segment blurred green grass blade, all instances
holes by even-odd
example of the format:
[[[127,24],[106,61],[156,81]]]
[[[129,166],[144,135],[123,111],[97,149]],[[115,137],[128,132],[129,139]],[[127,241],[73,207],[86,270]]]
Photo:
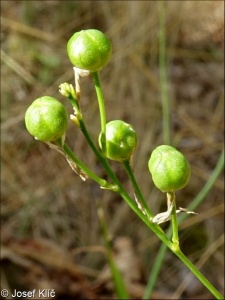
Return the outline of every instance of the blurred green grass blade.
[[[110,269],[112,277],[112,282],[113,280],[115,290],[118,297],[118,299],[129,299],[128,291],[127,291],[122,275],[115,262],[110,241],[110,236],[107,223],[106,220],[104,210],[102,206],[101,200],[97,199],[96,200],[98,217],[99,219],[103,237],[106,249],[106,253],[108,262],[108,265]]]
[[[193,210],[196,209],[209,192],[222,171],[224,167],[224,148],[223,150],[218,161],[216,166],[212,174],[209,179],[201,190],[191,203],[188,208],[189,210]],[[189,216],[184,214],[179,217],[179,223],[180,223],[186,219]]]
[[[160,82],[161,96],[162,106],[163,128],[163,143],[167,145],[170,145],[170,108],[168,96],[168,92],[167,71],[166,50],[166,42],[165,21],[165,5],[164,1],[158,1],[159,15],[159,62]]]
[[[197,195],[187,209],[191,210],[195,210],[201,203],[209,192],[213,186],[215,182],[221,173],[224,167],[224,150],[223,150],[220,156],[216,166],[211,176],[204,186]],[[156,283],[165,255],[167,251],[167,246],[163,243],[160,248],[154,264],[150,275],[148,281],[145,292],[143,298],[144,299],[150,299],[152,293]],[[182,223],[188,216],[189,215],[185,214],[178,217],[178,224]],[[167,233],[167,237],[171,239],[172,233],[172,229],[171,226]]]
[[[127,290],[121,273],[117,267],[112,256],[113,255],[110,255],[109,260],[109,262],[111,270],[113,280],[116,293],[119,299],[129,299],[128,291]]]

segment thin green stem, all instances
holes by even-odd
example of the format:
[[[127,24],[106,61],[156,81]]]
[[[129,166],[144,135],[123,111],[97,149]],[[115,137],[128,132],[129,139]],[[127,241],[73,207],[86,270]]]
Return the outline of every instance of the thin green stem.
[[[141,191],[134,175],[134,173],[130,165],[130,161],[129,160],[125,160],[123,163],[123,165],[126,171],[134,189],[134,192],[141,209],[144,212],[142,213],[146,213],[149,219],[153,217],[154,216],[147,204],[143,195]]]
[[[92,140],[89,134],[83,121],[81,118],[80,123],[80,128],[86,139],[92,150],[104,168],[106,172],[113,182],[113,184],[117,187],[117,191],[121,196],[128,204],[135,213],[148,225],[155,234],[169,246],[172,247],[172,242],[167,239],[165,234],[162,230],[161,227],[155,224],[151,223],[148,216],[143,215],[143,213],[139,210],[137,206],[124,189],[117,177],[111,168],[109,164],[107,159],[104,157],[102,155],[98,150]],[[137,184],[138,190],[139,188]]]
[[[95,146],[90,137],[89,137],[88,141],[92,141],[90,145],[93,150],[96,154],[107,173],[110,177],[115,185],[118,187],[118,191],[117,191],[120,195],[127,203],[130,207],[139,217],[157,236],[170,250],[180,258],[191,271],[191,273],[193,269],[196,270],[192,273],[196,275],[196,276],[209,290],[214,295],[218,295],[222,296],[212,285],[201,273],[188,259],[177,247],[174,247],[174,243],[172,243],[162,231],[158,227],[158,225],[151,223],[148,217],[141,212],[127,193],[124,189],[109,165],[107,160],[99,153]],[[80,127],[86,130],[83,132],[89,136],[84,124]],[[217,298],[220,299],[222,298]]]
[[[201,203],[212,188],[215,182],[221,173],[224,167],[224,150],[223,150],[213,171],[213,172],[208,180],[204,186],[189,206],[188,209],[191,211],[196,209]],[[143,299],[147,299],[151,298],[151,296],[163,263],[163,260],[167,251],[167,246],[163,243],[160,248],[154,264],[152,270],[151,274],[149,277],[147,286],[144,294]],[[178,224],[182,223],[188,216],[187,214],[184,214],[178,217]],[[172,237],[172,228],[171,226],[167,233],[167,237],[170,238]]]
[[[105,243],[107,254],[107,258],[113,279],[114,284],[116,292],[120,299],[129,299],[126,287],[121,274],[116,265],[113,257],[111,248],[110,243],[110,238],[106,221],[103,208],[100,201],[97,199],[97,207],[98,215]],[[87,141],[91,148],[95,154],[105,167],[107,166],[107,161],[99,152],[95,146],[87,130],[81,112],[80,114],[80,109],[76,99],[70,94],[69,98],[73,106],[79,114],[79,126]],[[93,174],[74,154],[66,144],[64,144],[64,150],[67,155],[90,177],[97,182],[101,186],[108,189],[115,191],[118,189],[117,185],[113,185]],[[104,107],[101,106],[101,111],[105,112],[104,111]],[[104,101],[102,97],[102,102],[104,105]]]
[[[92,140],[91,136],[90,136],[88,131],[86,128],[82,115],[81,114],[81,119],[79,120],[79,124],[80,128],[88,143],[90,147],[104,168],[106,172],[113,181],[118,190],[118,192],[121,196],[128,204],[135,213],[144,221],[146,219],[130,197],[126,192],[117,178],[115,174],[109,165],[107,160],[98,150]],[[75,109],[78,109],[78,105],[76,99],[75,99],[70,95],[69,99],[71,103]],[[100,94],[102,94],[100,85],[96,85],[99,87],[98,92]],[[99,77],[94,73],[92,74],[96,75],[92,77],[98,82],[99,81],[95,79]],[[68,154],[70,154],[72,158],[73,157],[71,152],[69,150]],[[153,230],[156,225],[151,223],[153,227]],[[77,161],[79,160],[75,159],[74,163],[79,162]],[[104,101],[102,96],[102,98],[100,98]]]
[[[203,284],[212,294],[213,295],[219,300],[224,299],[224,298],[221,293],[218,292],[218,291],[206,278],[189,260],[183,253],[180,249],[175,253],[178,257],[189,269]]]
[[[173,233],[172,240],[174,244],[174,246],[176,250],[179,249],[179,241],[178,230],[178,226],[176,210],[175,194],[174,190],[173,192],[168,192],[167,195],[168,201],[173,205],[171,217],[172,227]]]
[[[106,135],[105,137],[106,131],[106,119],[105,108],[104,99],[101,86],[99,75],[99,72],[94,72],[92,73],[91,73],[94,83],[98,101],[99,107],[100,116],[101,124],[101,138],[102,152],[104,156],[104,154],[106,150]]]
[[[219,158],[217,164],[210,177],[202,189],[194,199],[190,205],[189,204],[188,208],[190,211],[195,210],[204,199],[209,192],[212,188],[217,179],[221,173],[224,167],[224,148]],[[187,215],[183,215],[179,217],[179,223],[183,221],[187,218]]]
[[[157,256],[156,257],[152,270],[148,280],[144,294],[142,299],[151,299],[151,295],[155,286],[158,276],[160,270],[163,262],[163,259],[168,248],[167,247],[163,242],[162,244],[159,251]]]
[[[122,276],[115,262],[112,251],[111,247],[111,243],[110,234],[108,230],[108,228],[105,216],[101,201],[101,200],[96,199],[97,206],[97,210],[103,236],[105,244],[106,249],[106,253],[109,266],[110,267],[116,292],[120,299],[129,299],[129,296]]]
[[[76,110],[80,110],[77,100],[78,99],[75,99],[70,93],[69,98],[69,99],[72,105]]]
[[[139,209],[136,204],[127,193],[123,187],[115,174],[108,163],[108,160],[104,157],[102,155],[98,150],[94,144],[89,134],[83,121],[84,120],[80,120],[80,128],[88,142],[92,150],[104,168],[106,172],[113,182],[113,184],[117,187],[117,191],[120,195],[127,203],[130,207],[145,223],[160,239],[170,247],[172,248],[172,243],[168,238],[167,239],[165,234],[162,230],[161,227],[155,224],[151,223],[148,217],[148,216],[143,215],[143,214]]]
[[[99,184],[101,186],[108,189],[113,189],[116,187],[114,186],[106,181],[106,180],[99,177],[94,173],[81,161],[80,161],[74,153],[69,147],[66,143],[64,143],[63,148],[64,152],[75,164],[77,166],[89,176],[87,177],[89,177]]]
[[[159,33],[159,55],[160,77],[161,97],[162,101],[163,121],[163,141],[164,143],[169,145],[170,143],[170,113],[168,97],[167,75],[166,60],[166,44],[165,23],[165,9],[164,5],[165,5],[164,1],[158,1],[159,9],[159,20],[160,24]]]
[[[191,271],[208,289],[213,295],[217,297],[217,299],[222,299],[222,296],[212,285],[201,273],[188,259],[181,251],[178,247],[174,247],[174,243],[170,241],[162,230],[159,229],[159,226],[153,223],[149,220],[148,216],[143,214],[141,210],[136,206],[134,202],[126,192],[109,165],[107,159],[98,151],[89,135],[82,118],[78,121],[80,122],[80,127],[90,146],[104,168],[106,172],[113,182],[117,187],[117,191],[120,195],[127,203],[130,207],[139,217],[158,237],[174,254],[178,256]],[[100,112],[103,111],[104,113],[104,101],[99,80],[98,74],[92,73],[95,74],[93,77],[95,84],[97,93],[100,106]],[[103,119],[106,119],[101,117],[101,125],[103,126]],[[177,240],[178,236],[175,235],[175,241]],[[139,190],[138,184],[136,189]]]

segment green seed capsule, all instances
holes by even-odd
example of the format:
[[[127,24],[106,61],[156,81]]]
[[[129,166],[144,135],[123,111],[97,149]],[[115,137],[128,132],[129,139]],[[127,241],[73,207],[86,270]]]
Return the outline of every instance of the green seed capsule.
[[[191,171],[189,164],[184,155],[174,148],[170,146],[165,145],[161,145],[155,149],[152,153],[148,163],[149,170],[152,175],[153,181],[157,188],[164,192],[169,192],[181,189],[186,186],[189,180]]]
[[[83,30],[74,34],[69,40],[67,44],[67,52],[70,60],[73,65],[77,68],[87,70],[91,72],[95,72],[101,70],[107,63],[111,55],[112,48],[109,40],[101,31],[93,29],[89,29],[87,30]]]
[[[125,123],[124,121],[118,120],[114,120],[106,124],[106,157],[112,160],[118,161],[121,162],[127,160],[129,160],[131,156],[134,152],[137,146],[137,137],[136,133],[130,124]],[[100,133],[99,140],[99,144],[102,149],[101,141],[101,137],[102,135]]]
[[[53,141],[59,138],[64,134],[67,127],[68,120],[66,110],[65,108],[59,101],[52,97],[47,96],[43,96],[43,97],[36,99],[28,108],[25,114],[25,124],[27,129],[32,136],[39,140],[44,141]]]

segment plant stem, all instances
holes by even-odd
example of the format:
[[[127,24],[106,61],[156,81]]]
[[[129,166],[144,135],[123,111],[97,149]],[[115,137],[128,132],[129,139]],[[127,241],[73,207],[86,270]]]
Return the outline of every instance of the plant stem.
[[[101,124],[101,138],[102,152],[104,156],[106,149],[106,119],[105,108],[104,99],[101,86],[99,75],[99,72],[95,72],[91,73],[94,83],[98,101],[99,107],[100,116]]]
[[[150,276],[149,276],[147,285],[142,299],[151,299],[151,295],[152,293],[158,277],[158,275],[162,265],[164,256],[168,248],[167,247],[164,243],[162,243],[159,251],[154,262],[154,263]]]
[[[224,150],[223,150],[213,171],[209,179],[201,190],[198,194],[194,199],[188,208],[190,210],[195,210],[201,203],[212,188],[215,182],[224,168]],[[154,263],[151,274],[149,277],[147,286],[144,295],[143,299],[147,299],[151,298],[151,295],[157,280],[163,261],[164,258],[167,251],[167,246],[163,243],[160,248]],[[178,224],[182,223],[188,216],[189,215],[185,214],[178,217]],[[171,226],[167,233],[167,237],[171,239],[172,233],[172,229]],[[220,298],[221,299],[224,297]]]
[[[97,211],[98,215],[104,240],[106,249],[106,253],[109,266],[110,267],[116,292],[120,299],[129,299],[129,296],[122,276],[114,260],[110,242],[110,236],[104,212],[102,205],[101,200],[97,199],[96,201],[97,205]]]
[[[79,168],[84,171],[87,175],[101,186],[108,189],[113,189],[114,187],[113,185],[109,183],[105,180],[99,177],[94,173],[82,162],[78,159],[74,153],[69,147],[66,143],[64,143],[63,148],[64,152]]]
[[[172,217],[172,221],[173,225],[174,233],[173,239],[174,243],[172,243],[158,225],[155,224],[150,221],[148,216],[143,214],[143,213],[137,206],[124,189],[120,182],[111,168],[108,163],[108,160],[98,151],[93,142],[86,128],[82,117],[79,121],[80,127],[90,146],[104,168],[106,172],[113,182],[117,189],[118,194],[125,200],[130,207],[138,216],[158,237],[173,253],[179,257],[179,258],[191,271],[208,289],[217,299],[222,299],[223,297],[202,274],[188,259],[181,251],[177,245],[178,239],[177,223],[177,219]],[[101,124],[104,134],[105,132],[106,119],[105,116],[104,101],[103,97],[100,83],[98,73],[92,73],[93,79],[94,81],[98,99],[101,117]],[[142,199],[143,203],[146,203],[142,195],[134,177],[132,174],[133,179],[132,183],[133,183],[136,191],[140,199]],[[175,211],[176,213],[176,208],[174,205]],[[133,174],[133,172],[130,172],[128,173]],[[105,141],[105,134],[104,139]]]
[[[92,150],[104,168],[106,172],[113,182],[114,186],[118,187],[117,188],[117,191],[120,195],[128,204],[135,213],[147,224],[156,235],[168,245],[172,248],[172,244],[170,240],[166,238],[166,234],[162,231],[161,227],[157,225],[150,222],[149,217],[144,215],[127,193],[124,189],[117,177],[111,168],[108,162],[108,160],[104,157],[102,155],[98,150],[94,144],[89,134],[83,121],[81,118],[80,123],[80,128],[86,139]],[[138,186],[136,182],[136,188],[140,191]],[[152,214],[149,209],[148,207],[148,209],[151,215]],[[144,199],[143,197],[143,202],[146,203]]]
[[[129,160],[125,160],[123,163],[123,165],[130,179],[134,189],[135,196],[136,196],[138,201],[141,201],[139,202],[140,208],[143,212],[144,213],[146,213],[149,219],[153,217],[154,216],[150,209],[149,208],[138,185],[132,169],[131,170],[130,162]]]
[[[127,193],[124,189],[109,165],[107,160],[99,153],[91,139],[86,128],[84,123],[82,122],[81,130],[82,130],[86,137],[88,137],[88,140],[92,149],[99,159],[105,170],[119,190],[117,191],[120,195],[127,203],[130,207],[139,217],[157,236],[172,252],[180,258],[191,271],[208,289],[215,297],[220,297],[216,299],[222,299],[223,297],[201,273],[188,259],[181,251],[178,247],[174,247],[174,243],[169,240],[162,230],[160,230],[158,225],[151,223],[148,217],[141,212]]]
[[[176,210],[175,193],[173,190],[172,192],[168,192],[167,195],[168,201],[172,203],[173,206],[172,211],[171,217],[172,227],[173,233],[172,240],[174,244],[174,246],[176,250],[179,249],[179,241],[178,230],[178,226]]]
[[[212,188],[214,184],[224,168],[224,149],[223,149],[215,167],[210,177],[207,181],[203,188],[201,190],[191,203],[188,208],[190,211],[196,209],[204,199],[209,192]],[[187,218],[187,215],[183,215],[179,217],[179,223],[183,221]]]
[[[205,277],[189,260],[183,253],[180,249],[175,253],[178,257],[189,269],[203,284],[212,294],[213,295],[219,300],[224,299],[224,298],[221,293],[220,294],[217,290]]]
[[[169,145],[170,143],[170,114],[168,96],[167,76],[166,69],[167,71],[166,64],[166,44],[165,23],[165,10],[164,5],[165,5],[164,1],[158,1],[159,9],[159,20],[160,24],[159,33],[159,55],[160,77],[161,97],[162,101],[163,119],[163,141],[164,143]]]
[[[172,248],[172,242],[167,238],[165,234],[162,230],[161,227],[155,224],[151,223],[148,217],[149,216],[144,215],[131,198],[127,193],[123,187],[115,174],[111,168],[109,164],[107,159],[104,157],[102,155],[98,150],[94,144],[89,134],[83,121],[84,120],[80,120],[80,128],[88,142],[92,150],[104,168],[106,172],[113,182],[114,186],[118,187],[117,188],[117,191],[120,195],[127,203],[130,207],[145,223],[160,239],[170,247]]]

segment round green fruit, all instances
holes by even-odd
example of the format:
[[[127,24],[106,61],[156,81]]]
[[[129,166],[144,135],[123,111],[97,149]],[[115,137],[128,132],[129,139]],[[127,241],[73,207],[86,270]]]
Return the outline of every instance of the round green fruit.
[[[153,181],[157,188],[164,192],[170,192],[175,191],[181,189],[186,186],[189,180],[191,171],[190,166],[187,160],[183,154],[174,148],[170,146],[165,145],[161,145],[155,149],[152,153],[148,163],[149,170],[152,176]]]
[[[59,138],[65,133],[67,126],[68,120],[66,110],[65,108],[59,101],[52,97],[47,96],[43,96],[43,97],[36,99],[28,108],[25,114],[25,124],[27,129],[32,136],[39,140],[44,141],[54,141]]]
[[[112,49],[111,44],[109,40],[101,31],[94,29],[90,29],[86,30],[83,30],[74,34],[69,40],[67,44],[67,52],[70,60],[73,65],[77,68],[87,70],[91,72],[95,72],[101,70],[107,63],[111,55]]]
[[[105,154],[107,158],[117,161],[122,162],[126,160],[129,160],[131,156],[134,152],[137,146],[137,137],[136,133],[130,124],[125,123],[124,121],[118,120],[114,120],[112,121],[107,123],[106,126],[106,152]],[[103,134],[100,134],[99,139],[99,144],[102,149],[101,139]]]

